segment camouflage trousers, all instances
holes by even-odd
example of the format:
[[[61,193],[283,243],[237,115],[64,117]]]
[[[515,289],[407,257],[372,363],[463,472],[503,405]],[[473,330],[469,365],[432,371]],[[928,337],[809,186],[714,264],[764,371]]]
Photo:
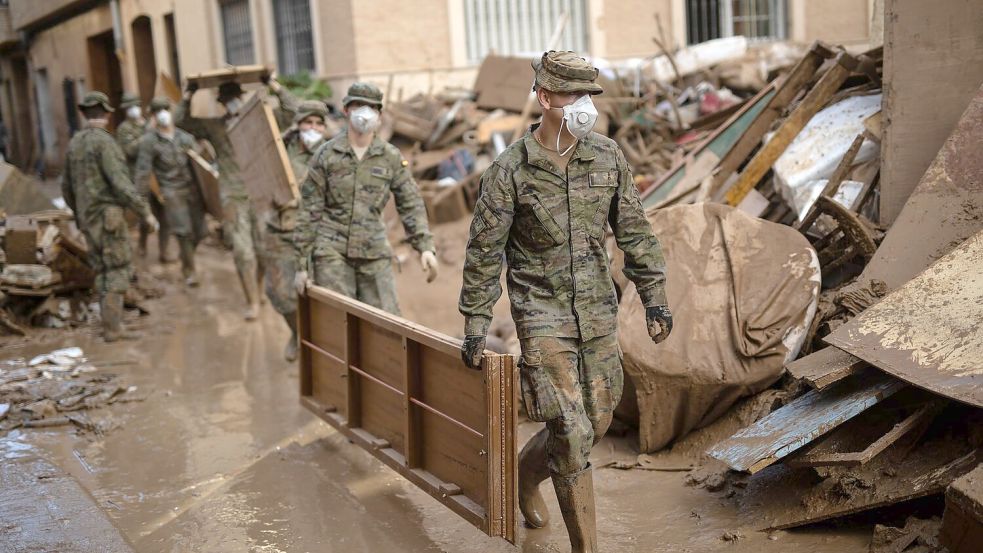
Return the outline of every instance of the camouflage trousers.
[[[165,188],[161,191],[164,198],[164,208],[166,220],[160,223],[166,223],[171,233],[179,237],[190,237],[195,245],[207,235],[207,229],[205,224],[203,202],[196,188],[189,187],[176,189],[172,188]]]
[[[223,232],[227,244],[231,246],[235,264],[240,275],[256,275],[257,265],[261,259],[259,250],[262,245],[262,229],[258,221],[253,207],[248,199],[227,198],[223,202],[223,209],[225,213],[225,219],[223,223]]]
[[[95,274],[95,289],[99,294],[114,293],[126,293],[133,273],[130,239],[123,209],[117,206],[110,206],[105,209],[100,217],[85,222],[84,231],[88,247],[88,261]]]
[[[529,418],[534,421],[545,422],[548,435],[546,446],[547,464],[552,473],[563,476],[579,472],[587,466],[590,451],[608,429],[623,391],[624,380],[617,334],[613,333],[585,341],[575,338],[547,337],[527,337],[520,341],[522,354],[519,365],[523,401]]]
[[[336,252],[327,255],[314,257],[313,262],[314,275],[313,279],[316,284],[330,289],[362,302],[396,315],[400,315],[392,267],[391,258],[373,259],[361,259],[347,258]]]
[[[286,318],[294,318],[298,307],[298,300],[294,280],[298,267],[296,250],[293,244],[293,231],[280,231],[268,227],[265,232],[263,262],[265,273],[265,291],[275,310]]]
[[[158,221],[159,227],[157,232],[159,249],[162,253],[166,249],[171,233],[166,215],[166,211],[164,206],[155,194],[148,190],[143,194],[150,206],[151,212]],[[141,248],[145,247],[147,238],[151,233],[151,229],[143,219],[139,221],[140,242]]]

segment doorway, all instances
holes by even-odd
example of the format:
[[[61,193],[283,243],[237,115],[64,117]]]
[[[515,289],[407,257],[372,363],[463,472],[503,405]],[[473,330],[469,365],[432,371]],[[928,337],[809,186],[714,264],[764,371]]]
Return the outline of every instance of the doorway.
[[[115,45],[112,30],[92,36],[87,39],[87,46],[89,62],[89,81],[93,90],[101,91],[107,94],[113,106],[119,105],[123,91],[123,84],[122,73],[119,61],[115,54]],[[125,115],[120,110],[116,110],[110,119],[110,125],[113,130]]]
[[[153,97],[155,90],[157,74],[156,61],[151,20],[148,16],[141,16],[134,19],[131,25],[133,37],[134,59],[136,65],[137,79],[140,98],[145,106]]]
[[[164,15],[165,30],[168,52],[168,56],[170,76],[178,86],[182,86],[182,77],[180,69],[180,63],[176,33],[174,14],[172,13]]]

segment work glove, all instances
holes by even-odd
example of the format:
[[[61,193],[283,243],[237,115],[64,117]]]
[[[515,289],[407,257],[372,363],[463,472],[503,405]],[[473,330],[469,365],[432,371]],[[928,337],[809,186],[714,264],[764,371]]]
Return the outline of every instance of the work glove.
[[[486,340],[485,336],[477,335],[465,336],[461,349],[462,359],[467,367],[476,370],[481,370],[481,362],[485,346]]]
[[[158,221],[154,215],[148,214],[144,221],[146,225],[151,231],[151,233],[157,232],[160,226]]]
[[[662,306],[646,307],[646,320],[648,333],[654,343],[658,344],[665,340],[670,335],[673,325],[672,313],[667,305],[660,305]]]
[[[294,286],[299,296],[305,295],[308,284],[309,276],[307,271],[298,271],[295,275],[294,282]]]
[[[189,82],[186,86],[185,91],[190,94],[194,94],[199,88],[199,86],[197,82]]]
[[[426,251],[421,253],[420,260],[423,269],[427,274],[427,283],[431,283],[437,278],[438,272],[438,262],[434,252],[432,251]]]

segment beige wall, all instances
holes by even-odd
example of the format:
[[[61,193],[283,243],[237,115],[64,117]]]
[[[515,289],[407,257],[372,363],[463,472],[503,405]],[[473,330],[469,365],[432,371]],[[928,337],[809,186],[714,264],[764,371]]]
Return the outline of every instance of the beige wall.
[[[677,6],[682,7],[682,3],[675,0],[603,0],[590,3],[599,13],[590,13],[591,39],[591,55],[612,59],[646,56],[654,54],[658,49],[652,39],[659,35],[657,16],[670,47],[677,41],[674,35],[674,16],[673,11]]]
[[[852,45],[868,43],[869,39],[872,6],[870,0],[788,0],[789,26],[789,38],[795,42],[808,43],[819,40],[832,44]]]

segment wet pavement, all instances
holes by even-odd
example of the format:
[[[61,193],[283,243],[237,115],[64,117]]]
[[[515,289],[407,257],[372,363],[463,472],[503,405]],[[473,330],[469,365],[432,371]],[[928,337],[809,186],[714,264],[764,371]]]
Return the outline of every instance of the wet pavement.
[[[0,358],[28,356],[67,346],[81,346],[93,364],[112,363],[107,369],[149,394],[147,401],[113,405],[89,415],[114,419],[120,426],[103,437],[64,428],[13,431],[0,439],[0,463],[40,457],[73,477],[139,552],[508,552],[569,551],[553,492],[543,485],[554,519],[549,529],[530,531],[520,529],[518,547],[487,537],[338,434],[298,405],[298,370],[280,356],[289,331],[268,304],[257,323],[241,320],[241,294],[229,254],[206,248],[199,255],[203,286],[193,291],[178,286],[177,265],[167,266],[172,282],[163,299],[152,301],[153,314],[138,321],[146,336],[140,341],[108,345],[85,333],[45,334],[51,338],[0,351]],[[732,504],[720,495],[684,485],[685,473],[598,469],[595,474],[598,502],[600,543],[605,551],[648,552],[754,551],[866,552],[871,527],[824,528],[768,535],[740,525]],[[625,447],[625,440],[606,440],[598,446],[598,454]],[[737,532],[746,536],[734,543],[722,540],[724,532]],[[536,426],[524,423],[522,436],[530,436]],[[445,301],[456,303],[456,294],[446,293]],[[7,550],[0,532],[0,552]]]

